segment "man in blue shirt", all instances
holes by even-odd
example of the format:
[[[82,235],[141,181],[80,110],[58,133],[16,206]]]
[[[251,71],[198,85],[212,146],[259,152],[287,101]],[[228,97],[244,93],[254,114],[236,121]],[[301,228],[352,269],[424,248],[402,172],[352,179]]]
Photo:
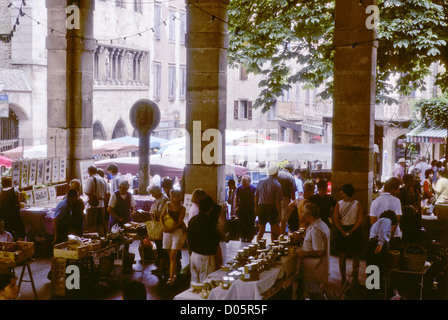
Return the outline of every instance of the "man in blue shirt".
[[[283,199],[283,195],[282,188],[277,179],[278,173],[278,168],[275,166],[268,169],[268,177],[263,179],[258,182],[255,195],[255,213],[259,219],[259,231],[257,237],[257,243],[263,236],[265,231],[266,223],[271,224],[271,241],[276,240],[280,234],[280,225],[279,227],[281,208],[281,203]]]
[[[72,233],[73,229],[72,210],[74,207],[78,198],[78,192],[74,189],[70,189],[67,194],[67,197],[60,202],[59,203],[56,208],[55,211],[53,223],[54,233],[54,244],[56,244],[68,241],[68,235]]]

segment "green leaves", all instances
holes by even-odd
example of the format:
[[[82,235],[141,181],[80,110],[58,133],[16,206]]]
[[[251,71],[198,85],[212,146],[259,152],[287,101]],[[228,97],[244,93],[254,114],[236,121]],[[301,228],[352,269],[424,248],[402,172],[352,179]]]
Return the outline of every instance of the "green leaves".
[[[299,83],[313,87],[324,86],[323,98],[331,98],[333,91],[332,84],[334,51],[333,42],[335,1],[317,0],[232,0],[229,6],[229,64],[234,65],[242,63],[248,66],[250,72],[262,73],[264,78],[259,84],[262,90],[254,106],[266,111],[282,95],[284,86]],[[435,61],[439,61],[446,66],[448,62],[448,51],[445,46],[448,35],[448,9],[429,0],[379,0],[380,23],[377,31],[380,39],[377,52],[377,102],[392,103],[396,101],[389,96],[396,90],[403,93],[425,86],[424,78],[428,73],[430,65]],[[445,91],[448,87],[448,74],[444,71],[437,79],[437,84]],[[397,73],[407,74],[395,83],[390,84],[391,76]]]

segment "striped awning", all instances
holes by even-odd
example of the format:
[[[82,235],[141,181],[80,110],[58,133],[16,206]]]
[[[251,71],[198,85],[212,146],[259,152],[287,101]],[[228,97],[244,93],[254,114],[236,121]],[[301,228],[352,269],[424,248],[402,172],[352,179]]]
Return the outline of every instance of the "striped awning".
[[[417,142],[438,143],[447,143],[447,129],[433,128],[424,128],[420,126],[406,134],[407,142]]]

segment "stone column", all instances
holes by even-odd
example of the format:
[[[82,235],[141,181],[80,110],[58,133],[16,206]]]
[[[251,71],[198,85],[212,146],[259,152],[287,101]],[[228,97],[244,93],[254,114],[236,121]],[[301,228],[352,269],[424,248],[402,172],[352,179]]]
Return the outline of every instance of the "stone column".
[[[70,0],[46,0],[48,19],[48,27],[58,31],[49,31],[47,36],[48,64],[48,77],[47,81],[48,99],[48,119],[47,150],[48,156],[67,154],[67,181],[76,178],[80,179],[79,161],[88,159],[92,159],[92,111],[93,89],[93,53],[95,49],[95,42],[93,38],[93,22],[94,2],[89,0],[74,1]],[[67,16],[66,8],[73,4],[79,8],[80,29],[66,29],[66,23]]]
[[[227,21],[227,7],[230,0],[187,0],[187,34],[186,39],[187,55],[186,130],[188,134],[186,162],[185,177],[185,193],[190,194],[197,188],[202,188],[219,203],[225,202],[225,144],[226,112],[227,62],[227,50],[228,46],[227,25],[220,20]],[[202,141],[208,133],[219,135],[222,141]],[[210,149],[212,145],[216,146],[215,151],[217,156],[215,161],[209,162]],[[217,18],[212,20],[212,15]]]
[[[373,165],[375,89],[377,52],[376,31],[366,27],[366,21],[369,16],[366,12],[367,6],[376,4],[375,0],[364,0],[360,3],[352,0],[336,0],[334,43],[335,47],[334,72],[333,152],[332,167],[332,190],[336,199],[340,199],[340,189],[343,184],[351,183],[356,189],[355,198],[360,201],[365,213],[369,211],[372,197],[373,177]]]

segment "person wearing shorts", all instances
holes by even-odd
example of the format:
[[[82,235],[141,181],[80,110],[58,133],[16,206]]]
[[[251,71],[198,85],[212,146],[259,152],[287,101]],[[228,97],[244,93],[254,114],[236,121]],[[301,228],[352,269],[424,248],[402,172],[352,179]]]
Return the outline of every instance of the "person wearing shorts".
[[[170,190],[170,201],[166,203],[163,210],[159,221],[162,223],[163,237],[163,249],[167,250],[170,261],[170,268],[169,266],[170,273],[169,278],[166,283],[168,285],[173,285],[177,277],[178,265],[177,256],[179,251],[181,250],[186,239],[186,227],[184,221],[186,209],[182,204],[181,191],[177,190]],[[164,264],[163,260],[160,264]]]
[[[94,166],[90,166],[88,169],[88,173],[90,177],[86,182],[84,189],[85,194],[89,196],[96,196],[99,200],[99,204],[96,206],[91,206],[88,200],[86,204],[87,220],[87,228],[89,233],[94,233],[98,232],[100,236],[104,236],[105,233],[104,226],[105,206],[104,201],[106,195],[107,189],[107,182],[97,174],[97,168]]]
[[[280,234],[279,226],[281,209],[281,203],[283,199],[283,195],[281,186],[277,179],[278,173],[277,167],[271,167],[268,171],[268,177],[263,179],[258,182],[255,194],[255,213],[259,219],[259,231],[257,237],[257,243],[263,236],[265,231],[266,223],[271,224],[271,241],[276,240]]]

